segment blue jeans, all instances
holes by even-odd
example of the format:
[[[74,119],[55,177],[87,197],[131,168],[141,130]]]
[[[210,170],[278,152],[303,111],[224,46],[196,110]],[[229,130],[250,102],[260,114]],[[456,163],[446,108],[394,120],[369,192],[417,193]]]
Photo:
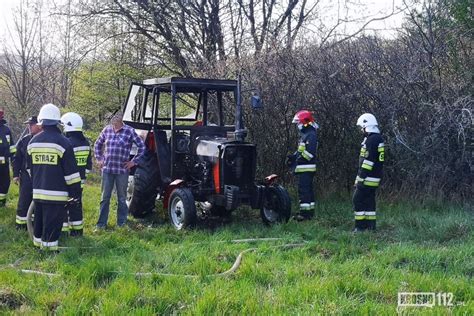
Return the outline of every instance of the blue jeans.
[[[101,195],[100,207],[100,211],[99,218],[97,224],[98,227],[105,227],[107,224],[109,212],[110,202],[111,197],[113,188],[115,183],[117,195],[118,204],[117,217],[117,225],[120,226],[124,225],[126,223],[128,214],[128,208],[126,202],[126,198],[128,182],[128,174],[115,174],[104,172],[102,172]]]

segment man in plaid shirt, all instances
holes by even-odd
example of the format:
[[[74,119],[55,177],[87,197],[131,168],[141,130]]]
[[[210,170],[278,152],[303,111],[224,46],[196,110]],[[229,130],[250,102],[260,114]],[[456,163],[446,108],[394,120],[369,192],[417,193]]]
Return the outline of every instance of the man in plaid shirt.
[[[128,210],[126,202],[126,196],[129,172],[139,162],[145,151],[145,146],[143,141],[137,134],[133,128],[124,124],[122,113],[118,113],[112,117],[110,124],[103,129],[95,144],[94,152],[96,160],[102,172],[100,212],[99,218],[97,224],[97,229],[105,229],[107,224],[112,191],[115,183],[117,194],[118,205],[117,216],[117,225],[120,227],[125,225],[127,220]],[[133,143],[137,146],[138,152],[134,158],[130,160],[130,154]]]

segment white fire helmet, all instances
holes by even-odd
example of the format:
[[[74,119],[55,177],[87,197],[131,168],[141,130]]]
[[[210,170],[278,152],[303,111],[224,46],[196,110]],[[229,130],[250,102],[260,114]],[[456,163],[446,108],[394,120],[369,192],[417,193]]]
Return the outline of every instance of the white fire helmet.
[[[59,108],[53,104],[49,103],[51,104],[46,104],[42,106],[39,113],[37,118],[38,120],[38,125],[48,125],[52,126],[57,125],[60,123],[61,117]]]
[[[378,128],[378,123],[374,115],[369,113],[364,113],[358,118],[357,122],[357,126],[361,127],[365,132],[370,133],[380,133],[379,129]]]
[[[64,132],[82,131],[83,127],[83,121],[80,115],[76,113],[72,112],[68,112],[61,117],[61,121],[64,127]]]

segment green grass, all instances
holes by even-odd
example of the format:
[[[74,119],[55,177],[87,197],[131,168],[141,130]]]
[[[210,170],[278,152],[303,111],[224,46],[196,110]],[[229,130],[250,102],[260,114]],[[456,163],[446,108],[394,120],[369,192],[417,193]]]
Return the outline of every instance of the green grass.
[[[291,222],[273,227],[263,227],[256,212],[244,210],[235,215],[232,224],[203,227],[189,231],[177,232],[169,226],[164,215],[159,214],[146,221],[131,220],[130,229],[115,229],[115,209],[113,204],[109,224],[113,227],[106,232],[92,233],[97,216],[100,188],[88,185],[84,195],[86,224],[84,237],[79,239],[60,239],[60,246],[73,247],[56,254],[44,254],[35,249],[25,233],[14,230],[14,221],[17,187],[13,184],[7,207],[0,210],[0,313],[23,314],[118,314],[296,314],[375,315],[396,314],[398,292],[453,292],[455,304],[463,302],[464,306],[407,309],[407,313],[426,315],[450,313],[464,315],[474,314],[474,220],[472,206],[417,205],[412,203],[380,204],[378,233],[350,234],[353,223],[350,201],[325,200],[319,203],[315,221],[304,223]],[[245,254],[241,266],[234,275],[226,277],[213,277],[208,275],[229,269],[239,252],[249,247],[258,247],[256,251]],[[238,244],[227,242],[235,238],[280,237],[283,241]],[[148,277],[136,278],[134,272],[159,272],[199,275],[195,278],[155,275]],[[33,269],[60,274],[56,277],[41,276],[21,273],[17,269]],[[304,247],[289,249],[272,247],[289,242],[298,242],[309,241]],[[15,268],[8,265],[17,262]]]

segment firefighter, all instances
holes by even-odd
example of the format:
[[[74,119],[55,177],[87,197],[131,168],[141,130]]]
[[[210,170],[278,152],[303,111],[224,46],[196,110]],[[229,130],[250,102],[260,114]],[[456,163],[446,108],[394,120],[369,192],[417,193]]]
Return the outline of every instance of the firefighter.
[[[16,150],[12,136],[9,128],[6,124],[6,120],[4,118],[4,111],[0,109],[0,207],[4,207],[6,203],[6,199],[10,183],[9,159],[15,154]]]
[[[46,250],[58,250],[58,241],[66,211],[66,205],[79,201],[81,179],[74,155],[73,147],[67,138],[62,135],[58,125],[61,119],[59,108],[52,104],[46,104],[41,109],[38,116],[39,123],[44,130],[32,138],[27,148],[28,156],[27,165],[31,173],[33,192],[33,198],[35,202],[34,245]]]
[[[297,124],[297,127],[301,135],[299,142],[297,151],[288,157],[287,163],[298,177],[299,213],[294,218],[299,221],[308,220],[314,216],[315,206],[315,202],[313,186],[313,180],[316,170],[316,159],[317,139],[316,130],[318,126],[315,122],[311,112],[305,110],[297,112],[293,119],[292,123]]]
[[[385,152],[384,145],[384,141],[380,133],[375,116],[369,113],[365,113],[358,118],[357,124],[361,129],[365,137],[361,145],[359,160],[359,170],[355,182],[355,191],[353,197],[353,202],[355,221],[354,233],[365,230],[376,230],[376,205],[375,196],[376,190],[379,186],[382,176],[384,157]]]
[[[68,227],[71,236],[83,236],[83,221],[82,198],[82,190],[85,184],[87,174],[89,173],[92,167],[92,162],[90,144],[83,134],[83,121],[80,115],[74,112],[70,112],[65,114],[61,117],[61,121],[65,135],[69,140],[72,145],[77,164],[81,178],[81,194],[79,202],[73,205],[67,209],[67,216],[63,226],[63,231]]]
[[[20,230],[25,229],[26,231],[27,215],[28,209],[32,200],[32,187],[31,178],[26,169],[27,155],[27,146],[32,137],[41,131],[41,126],[37,125],[37,116],[32,116],[23,124],[28,124],[29,133],[22,138],[20,140],[17,145],[17,149],[13,163],[13,181],[20,186],[19,189],[19,195],[16,218],[16,228]]]

